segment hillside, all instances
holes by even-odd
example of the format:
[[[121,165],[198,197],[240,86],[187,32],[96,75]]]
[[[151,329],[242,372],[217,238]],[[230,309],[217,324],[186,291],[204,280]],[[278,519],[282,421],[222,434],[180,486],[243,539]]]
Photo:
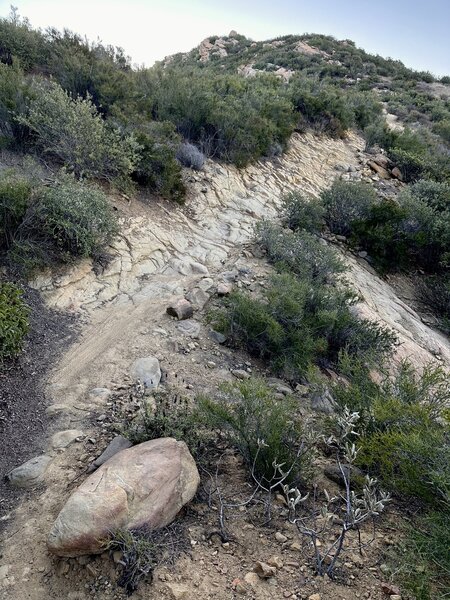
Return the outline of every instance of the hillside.
[[[207,38],[189,53],[174,55],[148,69],[134,68],[123,50],[92,43],[69,31],[37,31],[15,12],[0,21],[0,430],[2,444],[0,598],[35,600],[144,598],[218,600],[239,598],[443,600],[449,585],[450,233],[450,80],[412,71],[398,61],[370,55],[349,41],[313,34],[256,42],[237,33]]]

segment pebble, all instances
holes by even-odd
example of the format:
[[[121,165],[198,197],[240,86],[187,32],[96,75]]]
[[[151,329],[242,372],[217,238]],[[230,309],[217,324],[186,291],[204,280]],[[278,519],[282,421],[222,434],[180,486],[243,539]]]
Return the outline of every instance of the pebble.
[[[275,534],[275,538],[279,543],[283,543],[287,541],[288,539],[285,535],[280,532],[276,532]]]

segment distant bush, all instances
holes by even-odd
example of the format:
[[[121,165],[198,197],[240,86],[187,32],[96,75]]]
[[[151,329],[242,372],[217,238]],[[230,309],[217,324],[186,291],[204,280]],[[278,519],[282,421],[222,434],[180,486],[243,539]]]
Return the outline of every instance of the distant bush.
[[[293,466],[290,482],[308,478],[310,467],[310,455],[304,454],[297,456],[302,434],[301,424],[296,414],[297,409],[295,400],[288,398],[276,399],[274,393],[261,379],[250,379],[234,384],[224,384],[221,389],[222,393],[217,399],[199,398],[199,410],[209,427],[217,430],[239,449],[250,470],[254,468],[256,477],[261,479],[263,484],[274,483],[273,479],[277,475],[273,465],[275,460],[278,464],[284,464],[286,471]]]
[[[0,282],[0,360],[16,356],[21,350],[24,338],[29,329],[29,309],[22,299],[22,292],[18,287],[11,283]]]
[[[335,137],[343,137],[345,133],[354,123],[354,114],[344,94],[334,86],[318,80],[301,76],[295,76],[290,83],[289,90],[294,107],[301,117],[299,125],[301,129],[302,120],[307,124],[311,125],[317,130]]]
[[[176,126],[178,132],[186,139],[195,144],[208,156],[219,158],[233,163],[240,167],[255,159],[269,154],[272,147],[278,143],[284,145],[294,128],[295,121],[292,107],[285,89],[276,77],[265,75],[255,78],[244,78],[237,75],[226,75],[175,67],[159,72],[156,82],[153,113],[158,120],[172,121]]]
[[[436,187],[432,188],[425,184],[405,190],[394,200],[384,200],[372,206],[368,214],[352,224],[352,237],[360,244],[386,269],[417,265],[433,272],[446,266],[450,244],[450,210],[439,210],[435,207],[441,202]],[[426,201],[428,195],[431,203]],[[441,190],[446,190],[444,185]]]
[[[192,144],[186,142],[179,145],[176,155],[177,160],[184,166],[196,170],[201,170],[203,166],[205,161],[205,157],[201,151],[197,147]]]
[[[164,197],[179,203],[184,201],[186,190],[182,177],[180,165],[176,158],[175,150],[178,140],[170,123],[149,123],[137,128],[134,135],[140,147],[136,164],[132,174],[133,179],[139,184]]]
[[[36,134],[36,141],[43,151],[58,159],[79,178],[84,177],[94,177],[111,181],[127,177],[132,171],[137,159],[138,145],[132,136],[124,137],[115,129],[109,126],[99,114],[89,98],[84,99],[80,97],[73,99],[57,84],[53,82],[36,81],[33,90],[33,96],[26,115],[18,118],[19,122],[28,127]]]
[[[301,229],[311,233],[317,233],[321,231],[324,223],[325,210],[321,202],[315,197],[302,194],[301,192],[295,191],[284,196],[283,201],[283,220],[289,228],[295,231]]]
[[[321,193],[321,199],[325,208],[325,219],[331,231],[334,233],[347,236],[351,234],[352,230],[352,223],[358,220],[362,220],[368,216],[372,207],[377,204],[377,196],[372,186],[362,182],[348,182],[336,180],[331,187]]]
[[[103,250],[117,232],[117,225],[115,217],[104,193],[99,188],[75,180],[69,176],[64,176],[53,186],[44,190],[28,209],[16,232],[13,245],[10,250],[10,259],[17,265],[27,271],[56,262],[66,262],[78,257],[94,257]]]
[[[29,92],[29,85],[24,76],[22,71],[16,62],[9,66],[0,62],[0,148],[7,147],[13,149],[17,147],[21,149],[24,147],[29,137],[29,132],[28,128],[20,124],[17,120],[17,116],[25,113]]]

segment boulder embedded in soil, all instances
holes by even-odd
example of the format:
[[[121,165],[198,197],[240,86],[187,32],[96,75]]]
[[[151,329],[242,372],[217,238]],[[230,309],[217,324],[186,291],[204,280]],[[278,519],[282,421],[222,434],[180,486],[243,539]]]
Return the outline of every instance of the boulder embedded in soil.
[[[147,527],[153,529],[164,527],[172,521],[183,506],[192,499],[196,492],[199,482],[199,476],[196,465],[185,443],[171,438],[162,438],[149,441],[119,452],[86,479],[82,485],[71,495],[56,520],[48,537],[47,544],[50,551],[58,556],[69,557],[100,553],[104,550],[104,543],[115,529]]]
[[[12,485],[23,488],[27,488],[39,483],[51,460],[51,457],[46,455],[42,455],[33,458],[9,472],[5,477],[9,482]]]

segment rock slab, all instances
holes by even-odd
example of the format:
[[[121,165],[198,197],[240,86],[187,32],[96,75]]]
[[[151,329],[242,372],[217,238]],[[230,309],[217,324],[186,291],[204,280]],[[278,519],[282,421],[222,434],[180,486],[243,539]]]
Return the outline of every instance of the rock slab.
[[[87,478],[84,482],[70,497],[58,516],[48,536],[47,544],[50,551],[58,556],[65,557],[74,557],[89,554],[101,553],[104,548],[104,543],[110,536],[112,531],[123,528],[132,529],[145,526],[154,529],[166,526],[173,520],[181,508],[192,499],[196,492],[200,480],[196,465],[185,443],[171,438],[162,438],[146,442],[122,451],[115,455]]]

